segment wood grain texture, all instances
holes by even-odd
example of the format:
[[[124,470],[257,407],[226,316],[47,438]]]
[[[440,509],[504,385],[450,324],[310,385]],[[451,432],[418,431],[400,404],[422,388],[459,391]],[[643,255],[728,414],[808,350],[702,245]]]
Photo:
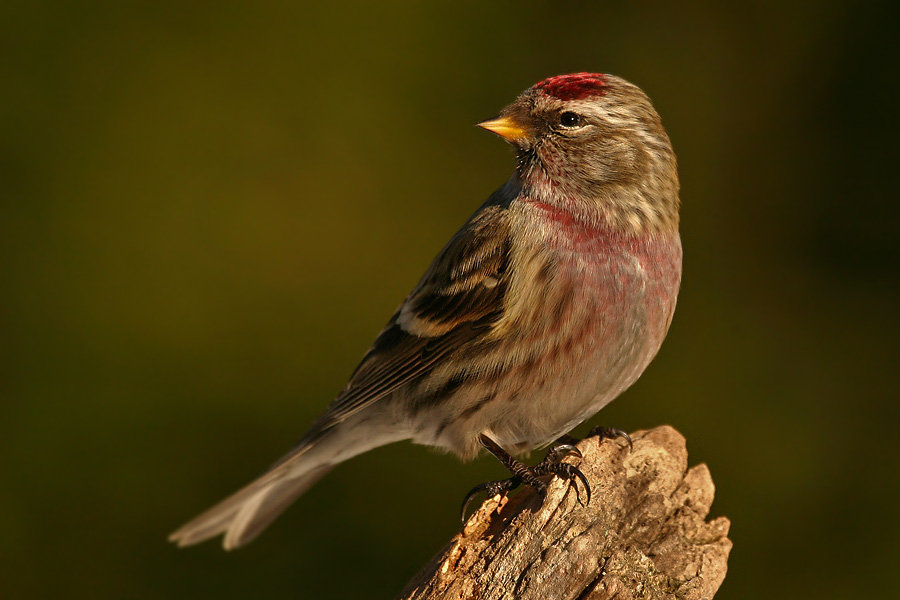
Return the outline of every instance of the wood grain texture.
[[[709,469],[703,464],[688,468],[685,438],[668,425],[632,434],[635,450],[630,453],[623,441],[588,438],[577,445],[584,456],[579,466],[590,482],[594,496],[588,506],[581,506],[585,493],[554,477],[543,500],[528,488],[508,498],[489,498],[469,519],[463,529],[401,592],[399,599],[487,600],[502,599],[542,600],[673,599],[701,600],[713,597],[725,577],[731,542],[727,537],[730,522],[725,516],[706,521],[715,493]]]

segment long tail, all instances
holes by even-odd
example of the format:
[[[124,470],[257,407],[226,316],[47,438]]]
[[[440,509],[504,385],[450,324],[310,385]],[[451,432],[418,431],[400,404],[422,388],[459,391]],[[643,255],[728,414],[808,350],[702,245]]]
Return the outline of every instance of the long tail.
[[[405,429],[397,427],[389,413],[366,414],[360,413],[325,431],[313,427],[294,448],[280,459],[262,476],[189,522],[169,536],[169,540],[183,546],[196,544],[225,533],[223,545],[226,550],[235,549],[248,543],[258,535],[294,501],[336,465],[365,451],[410,437]]]
[[[225,532],[223,545],[226,550],[235,549],[248,543],[258,535],[295,500],[330,470],[334,465],[329,464],[319,465],[305,471],[298,471],[295,461],[288,460],[280,463],[273,469],[192,520],[170,535],[169,540],[181,547],[197,544]]]

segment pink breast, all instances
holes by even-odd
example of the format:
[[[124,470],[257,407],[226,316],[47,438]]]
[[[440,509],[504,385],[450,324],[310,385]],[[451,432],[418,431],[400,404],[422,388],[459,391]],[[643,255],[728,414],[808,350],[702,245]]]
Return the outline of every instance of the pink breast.
[[[674,311],[681,275],[681,244],[677,232],[636,235],[614,230],[605,225],[588,225],[568,212],[541,202],[531,201],[546,233],[546,242],[553,252],[558,268],[557,282],[568,289],[568,301],[560,301],[560,310],[554,326],[569,339],[558,348],[562,358],[592,348],[596,351],[634,353],[630,360],[645,364],[655,355],[668,329]]]

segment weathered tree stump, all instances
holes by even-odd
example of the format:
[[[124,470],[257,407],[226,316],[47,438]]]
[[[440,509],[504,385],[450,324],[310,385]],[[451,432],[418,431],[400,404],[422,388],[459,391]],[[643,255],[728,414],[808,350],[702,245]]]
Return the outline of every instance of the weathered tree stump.
[[[664,426],[632,434],[633,452],[620,440],[588,438],[577,445],[583,456],[579,466],[589,480],[593,494],[590,504],[582,507],[578,495],[585,500],[585,491],[556,478],[551,481],[544,500],[528,488],[508,498],[490,498],[471,516],[462,531],[402,590],[399,599],[486,600],[501,599],[572,600],[680,599],[699,600],[712,598],[725,577],[731,542],[727,537],[730,522],[725,516],[706,522],[715,491],[708,468],[702,464],[688,469],[685,439],[674,428]]]

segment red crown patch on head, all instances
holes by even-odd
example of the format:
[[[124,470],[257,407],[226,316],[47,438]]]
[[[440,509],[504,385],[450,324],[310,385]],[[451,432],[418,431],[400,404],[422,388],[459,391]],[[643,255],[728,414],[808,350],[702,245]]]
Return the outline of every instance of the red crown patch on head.
[[[607,79],[604,74],[583,72],[552,77],[535,84],[534,88],[540,90],[549,95],[564,101],[581,99],[597,95],[605,95],[605,89],[607,85]]]

